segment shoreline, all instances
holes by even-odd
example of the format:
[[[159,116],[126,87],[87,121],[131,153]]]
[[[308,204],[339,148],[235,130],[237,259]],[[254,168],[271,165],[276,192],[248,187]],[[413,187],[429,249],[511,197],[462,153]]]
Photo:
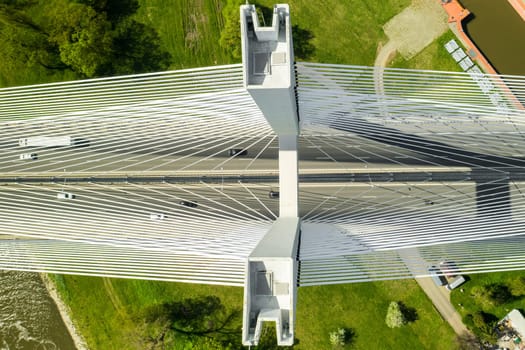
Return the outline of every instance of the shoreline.
[[[510,4],[520,16],[525,22],[525,1],[523,0],[508,0],[508,1]]]
[[[452,0],[442,4],[443,9],[445,10],[449,17],[448,21],[449,27],[461,43],[462,43],[466,50],[467,55],[481,67],[487,74],[497,75],[498,73],[470,38],[465,32],[463,26],[463,20],[470,15],[470,11],[462,6],[457,0]]]
[[[62,319],[77,349],[78,350],[89,350],[88,346],[82,336],[78,331],[75,326],[70,316],[69,308],[63,301],[58,293],[57,289],[53,282],[46,273],[39,273],[39,275],[51,298],[52,298],[56,305]]]

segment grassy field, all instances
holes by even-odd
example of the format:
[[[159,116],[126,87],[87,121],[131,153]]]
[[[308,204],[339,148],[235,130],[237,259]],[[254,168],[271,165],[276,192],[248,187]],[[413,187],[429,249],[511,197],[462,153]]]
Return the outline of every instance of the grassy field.
[[[292,24],[297,25],[302,29],[310,31],[313,36],[312,43],[315,47],[315,52],[308,60],[315,62],[362,65],[373,65],[377,51],[378,44],[387,40],[382,27],[390,19],[410,4],[411,0],[384,0],[380,1],[358,0],[349,1],[327,0],[321,2],[305,0],[292,0],[288,2],[292,16]],[[276,2],[271,0],[257,0],[260,4],[271,7]]]
[[[411,0],[389,0],[372,2],[364,0],[358,0],[350,2],[343,2],[336,0],[328,0],[321,3],[305,0],[288,1],[293,14],[292,23],[309,32],[312,36],[311,42],[315,49],[308,61],[320,62],[365,65],[372,65],[375,59],[378,43],[387,40],[381,26],[409,4]],[[230,63],[234,61],[227,52],[219,47],[218,42],[224,20],[220,11],[225,4],[224,0],[205,0],[201,1],[183,0],[141,0],[141,7],[136,17],[140,21],[150,24],[157,29],[167,50],[174,56],[173,68],[178,68]],[[271,0],[258,0],[257,3],[272,8],[275,2]]]
[[[343,2],[336,0],[326,0],[321,4],[307,0],[294,0],[289,2],[293,14],[292,23],[310,34],[314,51],[306,60],[316,62],[362,65],[372,65],[380,42],[385,43],[387,39],[382,29],[386,22],[410,4],[410,0],[389,0],[372,2],[365,0],[357,0],[350,2]],[[227,0],[140,0],[141,5],[134,18],[153,27],[158,31],[165,49],[172,54],[173,61],[170,68],[174,69],[234,63],[236,60],[232,58],[228,51],[219,46],[220,32],[224,25],[222,10]],[[47,71],[39,66],[26,69],[22,67],[3,67],[0,62],[0,86],[24,85],[48,82],[77,79],[79,76],[70,71]],[[442,59],[431,59],[433,52],[428,48],[425,53],[408,62],[399,62],[400,67],[431,68]],[[275,2],[271,0],[258,0],[262,6],[272,7]]]
[[[134,280],[98,278],[92,277],[52,275],[60,294],[71,309],[73,319],[92,350],[121,349],[146,349],[147,338],[143,314],[149,306],[191,298],[206,296],[217,296],[228,311],[239,311],[242,307],[242,288],[174,283]],[[235,321],[240,324],[242,318],[238,317]]]
[[[413,280],[381,282],[299,288],[296,336],[298,343],[294,349],[329,349],[329,332],[341,327],[349,329],[355,334],[352,338],[351,349],[455,349],[451,346],[454,336],[452,329],[441,319],[429,301]],[[71,276],[59,276],[55,278],[60,292],[69,305],[82,333],[92,349],[142,349],[144,345],[144,324],[141,316],[146,308],[156,304],[206,296],[217,296],[226,309],[233,312],[240,311],[242,304],[242,288],[116,279],[108,279]],[[400,329],[389,329],[384,322],[387,308],[390,301],[400,301],[417,312],[417,319]],[[239,312],[234,320],[236,328],[240,327],[242,323]]]
[[[502,284],[512,286],[514,280],[520,276],[525,276],[525,271],[517,271],[513,272],[503,272],[493,273],[475,274],[469,275],[469,280],[459,289],[452,291],[451,300],[454,305],[461,305],[461,307],[457,307],[459,313],[463,316],[469,313],[471,314],[477,311],[482,311],[493,315],[500,319],[504,317],[509,311],[515,308],[520,310],[525,314],[525,295],[515,298],[509,302],[501,305],[496,305],[489,303],[485,303],[473,295],[473,289],[491,284]]]
[[[171,69],[177,69],[202,66],[227,64],[234,62],[229,54],[218,46],[220,31],[224,24],[221,12],[225,0],[204,0],[200,1],[188,0],[140,0],[141,5],[135,17],[139,21],[153,26],[159,34],[166,50],[171,53],[173,60]]]
[[[446,71],[463,71],[459,65],[445,49],[443,45],[456,36],[449,30],[441,36],[419,53],[411,59],[407,60],[398,55],[390,65],[392,67],[399,68],[422,69],[428,69]],[[457,41],[459,45],[462,45]]]
[[[297,336],[299,340],[299,349],[327,349],[329,342],[328,333],[340,327],[349,328],[355,332],[355,337],[349,348],[358,349],[456,349],[453,343],[454,333],[447,323],[442,320],[416,282],[412,280],[402,280],[400,281],[389,281],[329,286],[307,287],[299,289],[297,319]],[[385,323],[385,317],[388,305],[392,301],[401,301],[409,308],[413,308],[417,314],[417,320],[401,328],[393,329],[388,328]]]

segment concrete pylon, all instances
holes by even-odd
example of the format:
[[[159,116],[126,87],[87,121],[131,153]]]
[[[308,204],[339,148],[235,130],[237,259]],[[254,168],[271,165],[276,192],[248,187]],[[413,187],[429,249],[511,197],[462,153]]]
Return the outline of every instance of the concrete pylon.
[[[243,5],[240,10],[241,36],[244,77],[244,85],[272,128],[279,138],[279,217],[268,232],[248,257],[246,271],[243,324],[243,344],[248,345],[258,345],[264,322],[275,322],[278,345],[293,345],[294,338],[295,311],[297,284],[297,259],[300,230],[300,221],[298,209],[298,148],[299,122],[295,86],[294,59],[289,7],[283,3],[274,6],[272,25],[268,27],[260,26],[255,7],[251,5]]]

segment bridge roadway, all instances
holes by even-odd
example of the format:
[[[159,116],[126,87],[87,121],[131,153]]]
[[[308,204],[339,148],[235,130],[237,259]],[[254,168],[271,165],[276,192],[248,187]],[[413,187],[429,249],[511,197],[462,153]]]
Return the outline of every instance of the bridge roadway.
[[[525,181],[525,170],[513,168],[478,169],[462,168],[441,169],[436,167],[427,167],[403,169],[397,168],[367,169],[348,169],[344,172],[333,169],[300,169],[299,183],[361,183],[395,182],[406,183],[429,182],[467,182],[471,181],[479,183],[504,183],[516,181]],[[241,171],[228,171],[179,172],[160,171],[148,172],[121,172],[99,173],[93,172],[63,173],[58,172],[44,173],[16,173],[0,174],[0,184],[19,183],[54,183],[58,182],[75,183],[148,183],[164,182],[171,183],[258,183],[277,182],[279,176],[277,170]]]
[[[213,140],[195,139],[191,143],[178,140],[158,140],[122,139],[117,142],[112,139],[89,137],[89,147],[20,147],[17,143],[18,138],[0,139],[0,173],[4,175],[13,174],[76,173],[138,173],[177,172],[198,173],[215,172],[252,173],[276,171],[278,166],[278,150],[277,139],[272,136],[256,138],[241,137],[237,138],[230,137]],[[357,136],[303,136],[299,138],[299,156],[301,172],[306,173],[358,172],[373,169],[377,172],[398,172],[402,169],[406,172],[433,169],[437,171],[462,171],[466,168],[523,168],[525,164],[521,159],[490,156],[481,152],[459,152],[452,149],[449,154],[443,151],[443,146],[436,145],[436,154],[432,154],[432,144],[421,150],[410,145],[404,148],[397,144],[383,143]],[[247,156],[228,157],[228,149],[247,149]],[[37,153],[38,160],[20,160],[19,156],[24,153]],[[509,148],[505,153],[510,157],[515,151]]]
[[[103,183],[57,182],[55,183],[20,183],[0,186],[0,210],[7,216],[19,217],[25,220],[36,220],[49,214],[75,218],[79,209],[86,210],[98,217],[119,221],[133,217],[148,221],[150,213],[160,212],[173,217],[188,217],[253,218],[272,221],[278,214],[278,199],[268,197],[269,191],[278,189],[278,182],[242,183],[131,183]],[[422,210],[429,215],[433,212],[446,214],[458,210],[467,215],[475,215],[478,209],[477,184],[471,182],[416,182],[410,183],[388,182],[369,183],[305,182],[300,184],[299,198],[300,202],[300,216],[306,218],[337,216],[351,216],[355,211],[361,215],[367,212],[378,213],[378,208],[388,208],[393,211]],[[512,205],[511,213],[518,220],[523,220],[525,208],[524,204],[525,182],[513,182],[502,196],[507,196],[504,200]],[[58,200],[56,194],[62,191],[70,192],[76,195],[75,200]],[[196,208],[189,207],[179,204],[183,200],[199,204]]]

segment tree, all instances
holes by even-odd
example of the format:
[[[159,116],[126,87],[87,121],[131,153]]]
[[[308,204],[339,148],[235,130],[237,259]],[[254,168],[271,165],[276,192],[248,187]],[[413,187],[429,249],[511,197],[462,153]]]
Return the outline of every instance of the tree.
[[[224,27],[221,31],[219,45],[226,50],[236,59],[240,59],[242,55],[240,28],[240,16],[239,7],[245,2],[242,0],[229,0],[222,11],[225,23]]]
[[[48,33],[41,26],[36,23],[24,12],[29,3],[12,1],[12,5],[4,4],[0,4],[0,41],[3,43],[0,46],[0,53],[2,57],[2,65],[7,69],[14,69],[22,64],[29,67],[37,65],[50,69],[63,69],[66,67],[60,60],[57,47],[48,42]]]
[[[499,283],[493,283],[495,284],[490,284],[486,286],[487,293],[490,300],[494,305],[501,305],[510,302],[513,298],[512,294],[507,286],[503,284]]]
[[[150,346],[157,346],[170,347],[175,340],[187,343],[190,349],[201,349],[198,344],[207,344],[205,348],[216,349],[211,344],[222,344],[222,348],[226,349],[237,342],[239,330],[234,321],[239,315],[238,310],[227,310],[218,298],[214,296],[197,297],[175,302],[169,302],[151,306],[138,317],[146,322],[143,327],[146,340]]]
[[[497,317],[491,314],[481,311],[477,311],[472,314],[467,314],[465,318],[465,323],[472,331],[477,337],[483,341],[494,343],[497,341],[497,335],[495,331],[495,325],[497,322]]]
[[[36,22],[28,16],[37,2],[32,0],[4,0],[0,5],[0,53],[2,57],[2,70],[19,70],[21,66],[30,69],[36,65],[49,70],[69,70],[85,77],[105,76],[119,74],[141,73],[168,69],[171,60],[170,55],[162,49],[159,36],[154,29],[129,18],[138,8],[138,0],[56,0],[37,5],[44,10]]]
[[[140,6],[137,0],[77,0],[77,2],[87,5],[91,7],[96,11],[100,13],[104,12],[111,23],[117,23],[123,20],[128,18],[132,15],[136,13]]]
[[[117,26],[115,30],[112,46],[113,55],[111,68],[105,73],[117,75],[166,70],[169,66],[171,59],[170,54],[162,49],[159,36],[155,30],[150,27],[131,19],[127,19],[120,22]]]
[[[385,321],[387,326],[390,328],[395,328],[400,327],[406,324],[407,322],[405,316],[402,312],[402,311],[398,302],[392,301],[389,305]]]
[[[513,296],[518,297],[524,296],[525,294],[525,276],[519,276],[519,277],[512,279],[510,283],[510,288]]]
[[[50,18],[49,27],[50,36],[48,40],[58,46],[62,62],[67,65],[73,70],[89,77],[103,74],[112,61],[112,39],[111,24],[107,19],[104,13],[97,13],[92,7],[78,3],[72,3],[66,0],[57,0],[52,7],[48,8]]]

